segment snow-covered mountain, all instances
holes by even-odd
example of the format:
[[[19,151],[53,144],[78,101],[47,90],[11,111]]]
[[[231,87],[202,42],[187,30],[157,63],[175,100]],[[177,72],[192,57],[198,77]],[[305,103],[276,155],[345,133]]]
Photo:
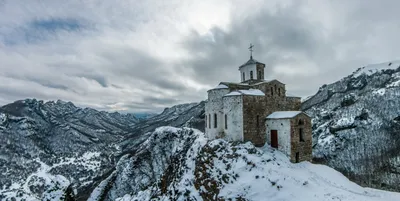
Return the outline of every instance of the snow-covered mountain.
[[[290,163],[286,156],[267,145],[261,148],[256,148],[250,143],[229,143],[223,140],[207,141],[203,133],[195,129],[167,127],[160,127],[133,153],[125,155],[118,163],[116,170],[93,191],[89,200],[93,201],[104,200],[128,201],[165,200],[253,200],[277,200],[286,201],[297,200],[301,201],[350,200],[370,201],[387,200],[400,200],[400,194],[361,187],[350,181],[340,173],[324,165],[317,165],[306,162],[296,164]]]
[[[148,132],[163,124],[169,124],[175,126],[189,125],[196,121],[196,113],[190,109],[205,107],[200,104],[187,104],[175,106],[166,110],[161,114],[140,122],[134,115],[102,112],[87,108],[77,108],[71,102],[56,101],[43,102],[32,99],[19,101],[0,107],[0,200],[13,197],[18,199],[41,200],[48,198],[55,200],[74,196],[75,200],[86,200],[94,188],[115,169],[116,163],[121,155],[132,151],[148,137]]]
[[[133,128],[134,132],[130,133],[120,144],[123,151],[123,154],[132,152],[132,151],[137,149],[137,145],[130,142],[137,141],[137,137],[139,136],[143,139],[149,137],[151,131],[153,131],[157,128],[163,126],[167,126],[182,127],[184,126],[198,129],[204,131],[205,124],[204,119],[204,115],[205,111],[204,108],[205,102],[203,101],[199,103],[192,103],[177,105],[166,109],[160,114],[144,120],[137,124]]]
[[[132,114],[125,114],[101,112],[92,109],[75,107],[71,102],[46,102],[28,99],[0,107],[0,200],[24,200],[119,200],[188,200],[288,200],[400,200],[399,194],[364,188],[353,183],[334,170],[322,165],[315,165],[308,163],[292,164],[280,153],[268,147],[256,148],[250,144],[228,143],[218,139],[207,143],[202,132],[204,128],[204,102],[178,105],[164,110],[161,114],[140,120]],[[302,107],[313,119],[313,149],[315,162],[325,164],[336,169],[352,180],[363,186],[399,191],[400,173],[400,62],[396,61],[361,68],[352,74],[332,84],[322,86],[315,95],[305,100]],[[190,127],[195,129],[172,127]]]
[[[400,61],[395,61],[367,66],[359,69],[350,75],[334,83],[322,86],[316,94],[303,103],[302,108],[313,117],[313,150],[315,160],[328,165],[342,172],[352,180],[362,185],[376,188],[400,191],[400,66]]]

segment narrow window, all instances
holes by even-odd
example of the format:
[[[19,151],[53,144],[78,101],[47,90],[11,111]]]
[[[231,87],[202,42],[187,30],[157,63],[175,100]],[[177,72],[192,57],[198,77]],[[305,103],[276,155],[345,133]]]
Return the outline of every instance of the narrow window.
[[[261,71],[258,71],[258,79],[261,80],[262,79],[261,76]]]
[[[243,71],[242,76],[242,81],[245,81],[245,73]]]
[[[259,115],[257,115],[256,119],[257,129],[259,126]]]
[[[217,128],[217,115],[218,114],[214,113],[214,128]]]
[[[228,129],[227,120],[227,115],[225,113],[225,129]]]
[[[298,163],[299,163],[300,160],[299,156],[299,152],[296,152],[295,157],[295,162]]]
[[[211,115],[209,114],[208,121],[208,125],[210,129],[211,127]]]
[[[253,77],[253,71],[250,71],[250,78],[252,81]]]
[[[304,142],[304,137],[303,128],[299,128],[299,134],[300,142]]]
[[[273,96],[273,87],[271,87],[271,96]]]
[[[303,119],[299,119],[298,124],[299,125],[304,125],[304,123]]]
[[[275,91],[277,91],[277,86],[275,84],[274,88],[275,86]]]
[[[279,87],[278,89],[278,95],[280,96],[281,95],[281,91]]]

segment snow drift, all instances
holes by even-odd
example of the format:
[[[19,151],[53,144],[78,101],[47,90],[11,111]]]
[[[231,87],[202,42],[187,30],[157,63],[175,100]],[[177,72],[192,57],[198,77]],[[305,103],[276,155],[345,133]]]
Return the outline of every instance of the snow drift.
[[[178,129],[171,127],[162,127],[157,129],[135,155],[126,155],[120,161],[117,169],[109,179],[92,196],[91,200],[99,200],[100,197],[106,200],[127,201],[144,200],[282,200],[316,201],[327,200],[358,200],[367,201],[390,200],[400,200],[400,194],[361,187],[350,181],[340,173],[324,165],[317,165],[306,162],[295,164],[290,163],[288,159],[283,153],[271,148],[267,145],[261,148],[254,147],[251,143],[232,143],[221,140],[208,141],[200,131],[187,128]]]

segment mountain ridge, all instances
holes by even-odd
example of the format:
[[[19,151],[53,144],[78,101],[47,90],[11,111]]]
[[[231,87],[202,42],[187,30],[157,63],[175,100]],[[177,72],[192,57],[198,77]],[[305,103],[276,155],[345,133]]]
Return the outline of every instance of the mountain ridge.
[[[302,109],[306,111],[313,119],[313,153],[315,160],[328,165],[340,171],[354,181],[361,185],[388,190],[400,191],[398,184],[400,180],[400,162],[399,158],[400,142],[400,125],[398,121],[400,114],[399,102],[400,90],[400,61],[371,65],[357,70],[351,74],[336,82],[322,86],[316,94],[302,104]]]
[[[136,148],[148,138],[148,133],[157,127],[149,125],[142,127],[137,123],[153,122],[161,124],[167,123],[176,126],[180,126],[194,121],[195,113],[185,116],[179,116],[187,110],[187,105],[177,106],[164,110],[168,112],[154,120],[148,119],[140,121],[131,114],[110,113],[89,108],[79,108],[70,102],[60,101],[42,101],[34,99],[24,99],[0,107],[0,170],[3,174],[0,178],[0,199],[13,197],[21,199],[41,200],[47,198],[59,199],[68,196],[78,200],[86,200],[94,188],[115,169],[116,163],[124,152],[135,152]],[[201,108],[201,104],[192,104],[190,108],[194,110],[196,106]],[[53,182],[53,178],[59,178],[61,182]],[[174,113],[173,110],[181,112]],[[57,187],[57,190],[50,190]]]

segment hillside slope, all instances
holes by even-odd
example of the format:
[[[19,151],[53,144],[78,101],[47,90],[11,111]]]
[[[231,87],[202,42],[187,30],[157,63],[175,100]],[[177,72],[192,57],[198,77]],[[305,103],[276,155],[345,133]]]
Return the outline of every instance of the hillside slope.
[[[114,153],[119,151],[118,142],[122,140],[125,135],[130,132],[130,128],[139,121],[131,115],[123,115],[116,113],[101,112],[87,108],[83,109],[76,107],[71,102],[56,101],[43,102],[32,99],[26,99],[9,104],[0,108],[0,169],[1,173],[0,182],[0,199],[7,197],[25,198],[29,200],[41,200],[48,196],[58,199],[67,191],[73,191],[84,199],[102,177],[114,168]]]
[[[32,200],[41,200],[48,198],[55,200],[72,197],[77,200],[86,200],[94,188],[115,169],[116,163],[123,154],[134,152],[149,136],[151,131],[161,125],[167,124],[179,127],[187,125],[196,127],[202,112],[203,103],[184,104],[165,109],[163,113],[141,121],[131,114],[110,113],[87,108],[81,108],[74,106],[71,102],[53,101],[45,102],[32,99],[19,101],[0,107],[0,200],[7,198],[12,198]]]
[[[150,200],[261,200],[279,200],[283,201],[296,200],[302,201],[347,200],[373,201],[384,200],[400,200],[400,194],[365,188],[360,187],[336,171],[324,165],[316,165],[306,162],[295,164],[290,163],[287,157],[280,152],[267,146],[256,148],[250,143],[243,144],[235,143],[229,143],[223,140],[215,140],[208,142],[201,131],[186,128],[180,129],[169,127],[161,127],[156,130],[146,142],[139,148],[137,153],[126,155],[120,160],[116,169],[110,177],[103,181],[93,193],[89,200],[143,201]]]
[[[362,67],[352,74],[334,83],[322,86],[316,94],[303,103],[302,107],[313,119],[313,128],[314,156],[315,160],[339,170],[351,179],[362,185],[377,188],[400,191],[400,136],[400,62],[396,61]]]

